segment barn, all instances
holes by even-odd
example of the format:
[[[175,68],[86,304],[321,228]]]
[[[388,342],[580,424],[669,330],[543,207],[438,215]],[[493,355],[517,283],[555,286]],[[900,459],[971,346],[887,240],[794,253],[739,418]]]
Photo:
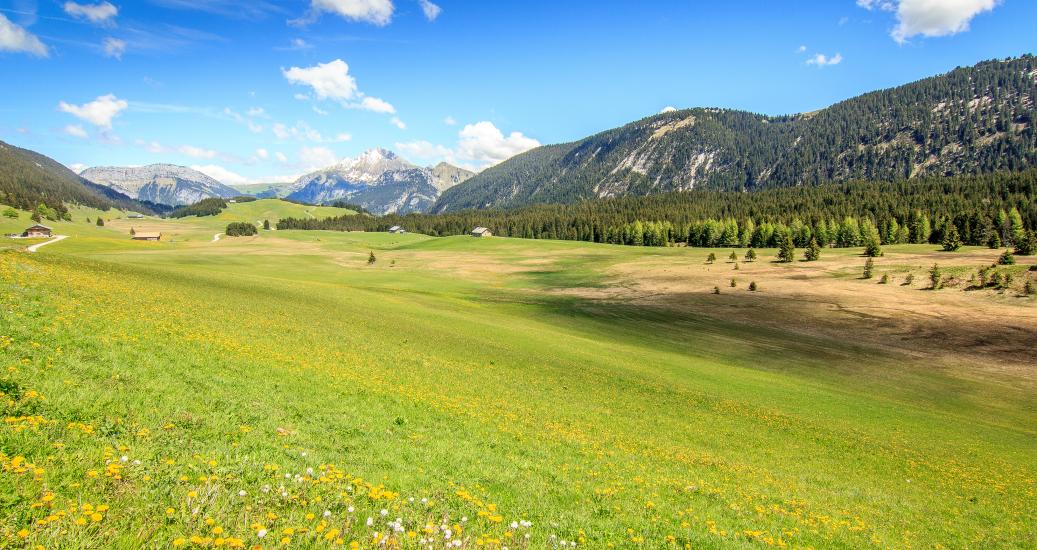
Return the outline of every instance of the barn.
[[[390,227],[388,231],[390,233],[406,233],[406,231],[402,226],[396,225],[391,227]]]
[[[481,226],[474,228],[471,232],[471,236],[479,238],[486,237],[490,237],[494,234],[487,228]]]
[[[152,241],[159,241],[161,238],[161,233],[155,232],[136,232],[132,237],[133,240]]]

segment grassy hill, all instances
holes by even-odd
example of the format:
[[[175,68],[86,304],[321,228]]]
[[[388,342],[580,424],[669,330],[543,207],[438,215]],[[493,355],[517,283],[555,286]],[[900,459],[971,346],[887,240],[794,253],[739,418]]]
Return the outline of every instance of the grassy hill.
[[[35,208],[42,203],[61,212],[76,205],[101,209],[120,208],[124,210],[152,213],[162,210],[159,206],[134,200],[106,187],[94,184],[83,179],[63,165],[39,153],[0,142],[0,203],[8,204],[27,210]]]
[[[8,368],[0,375],[5,421],[0,427],[0,541],[11,547],[324,546],[442,546],[457,539],[466,547],[544,548],[563,540],[587,547],[929,547],[938,546],[1027,547],[1037,534],[1037,445],[1033,335],[1037,333],[1037,302],[1012,291],[923,290],[927,267],[937,261],[960,282],[999,253],[981,247],[945,254],[930,245],[888,246],[876,269],[893,277],[891,285],[860,279],[860,249],[824,250],[821,262],[770,263],[774,250],[761,250],[759,262],[705,264],[706,249],[628,247],[571,242],[363,233],[264,231],[255,237],[204,239],[217,223],[298,207],[260,201],[229,207],[225,219],[146,220],[192,236],[159,243],[129,242],[118,219],[32,254],[0,251],[0,346]],[[1023,259],[1012,271],[1020,285],[1031,259]]]
[[[245,195],[269,197],[270,195],[279,196],[283,196],[287,194],[287,190],[291,187],[292,183],[261,183],[257,184],[243,184],[230,186]]]

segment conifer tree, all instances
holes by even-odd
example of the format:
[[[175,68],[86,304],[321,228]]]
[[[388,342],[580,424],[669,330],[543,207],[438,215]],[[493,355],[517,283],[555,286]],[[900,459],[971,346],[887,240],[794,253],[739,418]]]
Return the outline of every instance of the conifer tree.
[[[805,252],[804,256],[807,261],[816,261],[820,259],[821,249],[817,242],[817,240],[812,238]]]
[[[788,263],[793,261],[795,255],[794,244],[791,235],[786,232],[782,237],[777,258],[778,263]]]
[[[98,217],[96,223],[97,226],[103,226],[105,225],[104,220],[100,217]]]
[[[753,248],[749,248],[746,253],[744,257],[746,262],[753,262],[755,261],[757,256],[755,251]]]
[[[874,261],[872,257],[868,257],[864,267],[863,276],[864,279],[871,279],[873,276],[874,265]]]
[[[956,251],[963,245],[959,235],[957,228],[953,223],[948,223],[944,233],[942,244],[943,250],[951,252]]]
[[[942,271],[937,264],[933,264],[932,268],[929,270],[930,290],[939,290],[943,285],[943,280]]]

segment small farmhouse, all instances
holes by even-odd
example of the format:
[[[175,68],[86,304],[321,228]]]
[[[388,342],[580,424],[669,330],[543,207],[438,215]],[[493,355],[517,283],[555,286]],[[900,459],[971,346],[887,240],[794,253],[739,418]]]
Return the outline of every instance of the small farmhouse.
[[[43,225],[37,224],[28,228],[24,231],[22,236],[29,238],[48,238],[52,236],[52,228]]]
[[[488,228],[482,227],[477,227],[472,230],[471,235],[474,237],[492,237],[492,232]]]
[[[131,213],[126,216],[130,219],[140,219],[144,218],[144,215],[139,213]]]
[[[391,233],[400,233],[398,234],[406,233],[406,230],[402,227],[398,225],[389,228],[388,232]]]
[[[161,238],[161,233],[155,232],[136,232],[132,237],[133,240],[152,241],[159,241]]]

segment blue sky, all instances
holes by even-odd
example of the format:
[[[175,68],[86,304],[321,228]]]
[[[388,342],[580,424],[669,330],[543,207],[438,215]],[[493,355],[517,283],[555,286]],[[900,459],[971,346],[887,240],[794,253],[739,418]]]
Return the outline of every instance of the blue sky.
[[[194,166],[228,183],[285,180],[373,147],[387,147],[422,165],[444,160],[479,169],[536,145],[573,140],[674,107],[718,106],[775,114],[810,111],[871,90],[897,85],[987,59],[1037,51],[1037,2],[1018,0],[635,1],[290,0],[173,0],[0,0],[0,139],[44,153],[68,165],[135,165],[164,162]]]

